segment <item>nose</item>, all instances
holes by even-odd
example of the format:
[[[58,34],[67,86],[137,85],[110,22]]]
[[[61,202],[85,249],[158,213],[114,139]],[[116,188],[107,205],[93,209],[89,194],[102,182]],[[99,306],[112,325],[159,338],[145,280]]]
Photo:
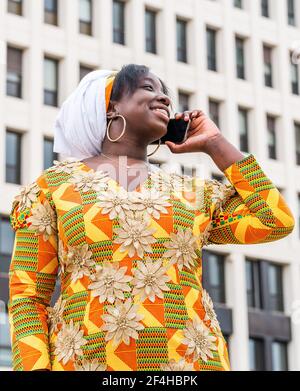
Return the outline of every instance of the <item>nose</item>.
[[[167,106],[167,107],[170,106],[171,101],[169,97],[165,94],[162,91],[158,97],[159,102],[160,102]]]

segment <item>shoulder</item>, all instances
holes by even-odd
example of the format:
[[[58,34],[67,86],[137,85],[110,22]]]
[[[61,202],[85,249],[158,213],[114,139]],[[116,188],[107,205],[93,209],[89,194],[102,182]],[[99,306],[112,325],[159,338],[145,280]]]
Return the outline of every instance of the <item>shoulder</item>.
[[[52,166],[44,170],[33,182],[21,187],[13,200],[10,215],[10,219],[11,225],[14,230],[18,228],[26,226],[28,217],[32,215],[33,211],[42,204],[46,208],[50,207],[54,212],[55,206],[52,197],[51,189],[67,179],[66,177],[71,175],[77,167],[81,166],[83,164],[80,160],[73,158],[68,158],[61,161],[54,160]]]

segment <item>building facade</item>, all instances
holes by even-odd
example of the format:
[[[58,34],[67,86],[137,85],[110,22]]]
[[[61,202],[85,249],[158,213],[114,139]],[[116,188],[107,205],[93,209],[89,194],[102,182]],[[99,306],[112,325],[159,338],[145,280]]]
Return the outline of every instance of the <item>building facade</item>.
[[[300,203],[300,1],[286,0],[23,0],[0,0],[0,157],[2,161],[0,167],[0,368],[9,368],[11,360],[7,319],[8,277],[9,266],[14,237],[8,221],[12,201],[22,185],[30,183],[59,156],[53,154],[53,125],[60,106],[85,74],[94,69],[119,69],[124,63],[146,64],[163,79],[171,90],[175,111],[198,108],[204,110],[219,126],[225,137],[244,152],[253,153],[268,176],[281,191],[294,214],[297,224],[292,234],[278,242],[256,245],[215,245],[207,247],[203,253],[203,280],[214,301],[223,332],[228,341],[232,370],[300,370],[300,362]],[[200,153],[173,155],[166,146],[162,146],[151,161],[167,169],[190,175],[199,175],[224,181],[224,176],[207,155]]]

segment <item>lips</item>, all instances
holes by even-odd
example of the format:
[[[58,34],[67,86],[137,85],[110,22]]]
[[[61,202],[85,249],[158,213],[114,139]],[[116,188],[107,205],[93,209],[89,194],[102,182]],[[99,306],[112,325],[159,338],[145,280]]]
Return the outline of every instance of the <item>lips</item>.
[[[170,116],[169,112],[167,108],[157,107],[155,108],[150,109],[158,116],[163,119],[167,122],[169,122]]]

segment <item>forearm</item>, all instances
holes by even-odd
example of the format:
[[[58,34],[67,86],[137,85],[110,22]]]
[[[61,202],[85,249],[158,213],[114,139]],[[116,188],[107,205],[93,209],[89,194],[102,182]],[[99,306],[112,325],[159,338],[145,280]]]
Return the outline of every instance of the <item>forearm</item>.
[[[205,151],[212,159],[219,169],[223,172],[231,165],[236,162],[244,158],[244,155],[233,145],[222,135],[220,135],[207,142],[206,146]]]

